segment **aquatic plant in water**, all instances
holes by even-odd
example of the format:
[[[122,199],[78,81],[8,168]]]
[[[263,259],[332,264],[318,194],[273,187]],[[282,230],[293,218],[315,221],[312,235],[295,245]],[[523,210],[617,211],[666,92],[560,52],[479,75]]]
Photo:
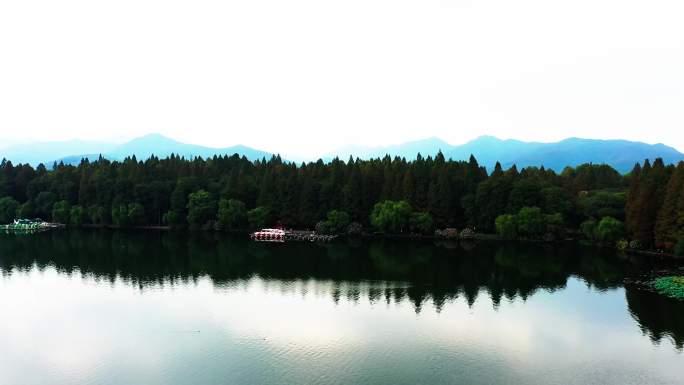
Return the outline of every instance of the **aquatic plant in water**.
[[[653,287],[660,293],[667,296],[678,299],[684,300],[684,276],[668,276],[655,279],[653,283]]]

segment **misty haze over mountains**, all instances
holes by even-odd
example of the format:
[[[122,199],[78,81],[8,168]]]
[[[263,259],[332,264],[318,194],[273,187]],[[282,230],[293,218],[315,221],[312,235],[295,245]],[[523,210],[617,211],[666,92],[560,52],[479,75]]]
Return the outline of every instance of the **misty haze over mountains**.
[[[404,157],[408,160],[415,159],[419,152],[423,157],[435,156],[440,150],[447,159],[466,160],[472,155],[490,171],[498,160],[505,169],[515,164],[519,167],[542,166],[561,172],[565,166],[575,166],[585,163],[609,164],[622,173],[628,172],[636,162],[660,157],[667,163],[675,163],[684,159],[684,154],[664,144],[651,144],[621,140],[603,140],[572,138],[550,143],[503,140],[490,136],[482,136],[476,139],[460,145],[452,145],[436,137],[396,145],[379,147],[346,146],[332,153],[321,155],[321,159],[328,161],[338,157],[344,161],[351,157],[365,159],[382,157],[386,155]],[[232,155],[236,153],[253,161],[259,159],[272,157],[271,153],[240,145],[222,148],[215,148],[179,142],[159,134],[149,134],[119,145],[109,142],[76,140],[56,142],[42,142],[9,146],[0,150],[0,157],[10,160],[14,163],[45,164],[50,167],[54,161],[77,165],[83,157],[94,161],[101,155],[110,160],[121,160],[134,154],[140,161],[153,156],[164,157],[174,154],[189,158],[199,156],[205,158],[215,155]],[[318,159],[301,159],[305,161],[314,161]]]
[[[95,161],[100,155],[111,160],[122,160],[129,156],[135,155],[137,159],[144,160],[154,155],[162,158],[174,154],[187,158],[191,158],[199,156],[205,158],[217,155],[232,155],[236,153],[243,155],[251,160],[272,157],[270,153],[239,145],[222,148],[216,148],[184,143],[172,139],[159,134],[148,134],[134,139],[122,144],[97,141],[86,141],[78,140],[32,143],[16,145],[5,148],[0,148],[0,158],[8,159],[15,163],[28,163],[34,166],[43,163],[47,166],[51,166],[53,162],[63,162],[67,164],[77,164],[84,158]]]
[[[557,142],[546,143],[536,142],[526,142],[510,139],[504,140],[491,136],[482,136],[461,145],[451,145],[438,138],[430,138],[387,147],[347,147],[339,150],[334,154],[329,154],[323,159],[329,159],[335,155],[346,160],[350,155],[364,159],[381,157],[387,154],[415,159],[417,152],[424,156],[437,154],[440,149],[445,157],[457,160],[467,160],[472,153],[481,165],[485,165],[490,172],[498,160],[505,169],[517,164],[518,168],[532,166],[543,166],[559,172],[566,166],[575,166],[585,163],[608,164],[623,173],[629,172],[636,163],[648,159],[662,158],[667,163],[675,163],[684,159],[684,154],[671,147],[661,144],[652,144],[622,140],[605,140],[570,138]]]

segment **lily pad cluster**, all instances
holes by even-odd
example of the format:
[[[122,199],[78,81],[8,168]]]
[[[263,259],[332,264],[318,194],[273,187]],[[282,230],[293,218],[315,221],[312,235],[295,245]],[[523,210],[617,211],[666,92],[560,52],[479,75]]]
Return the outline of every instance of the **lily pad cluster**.
[[[668,276],[658,278],[653,281],[653,287],[660,293],[669,297],[684,300],[684,276]]]

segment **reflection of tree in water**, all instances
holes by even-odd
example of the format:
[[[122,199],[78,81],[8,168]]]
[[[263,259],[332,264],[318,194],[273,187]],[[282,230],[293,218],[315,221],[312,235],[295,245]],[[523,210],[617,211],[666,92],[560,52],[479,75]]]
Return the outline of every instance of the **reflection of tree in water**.
[[[586,248],[573,244],[539,245],[483,243],[449,248],[425,242],[391,240],[367,242],[319,244],[303,243],[273,244],[252,242],[244,238],[215,233],[182,234],[162,232],[55,231],[26,237],[3,235],[0,241],[0,268],[5,274],[14,270],[30,270],[35,263],[40,270],[52,265],[64,273],[79,273],[114,282],[118,277],[145,290],[149,286],[193,282],[207,275],[217,287],[229,287],[258,275],[274,290],[298,290],[328,296],[334,300],[358,301],[363,297],[373,302],[411,302],[418,313],[430,300],[438,311],[449,301],[462,296],[471,307],[479,295],[488,295],[496,308],[503,299],[528,298],[538,290],[555,290],[564,288],[570,276],[578,277],[598,291],[622,286],[624,278],[646,270],[644,259],[627,260],[608,249]],[[635,318],[657,339],[668,333],[681,345],[684,321],[675,317],[684,313],[680,304],[653,294],[651,299],[637,300],[643,294],[628,289],[628,301]]]
[[[684,348],[684,301],[677,300],[642,288],[637,285],[630,284],[625,286],[626,297],[629,310],[632,316],[638,323],[643,333],[649,336],[654,343],[659,343],[664,338],[670,338],[679,350]]]

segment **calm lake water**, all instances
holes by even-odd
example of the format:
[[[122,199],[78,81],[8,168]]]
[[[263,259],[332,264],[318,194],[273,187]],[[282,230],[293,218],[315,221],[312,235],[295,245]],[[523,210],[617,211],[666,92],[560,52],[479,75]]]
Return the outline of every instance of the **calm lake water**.
[[[319,245],[308,243],[265,244],[220,234],[130,233],[97,231],[58,231],[27,236],[1,235],[0,245],[0,384],[547,384],[684,384],[684,304],[652,293],[634,282],[653,273],[678,267],[604,250],[572,245],[522,245],[378,241]]]

